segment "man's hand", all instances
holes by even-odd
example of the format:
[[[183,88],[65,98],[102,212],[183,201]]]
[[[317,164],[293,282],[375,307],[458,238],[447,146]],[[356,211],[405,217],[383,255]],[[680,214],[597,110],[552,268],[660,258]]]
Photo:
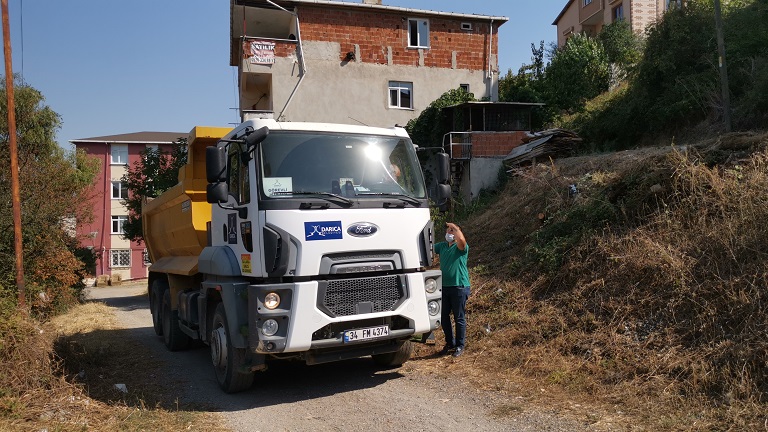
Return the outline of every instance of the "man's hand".
[[[460,228],[456,224],[448,222],[446,225],[446,233],[453,234],[454,236],[454,241],[456,242],[458,249],[463,251],[466,246],[466,240]]]

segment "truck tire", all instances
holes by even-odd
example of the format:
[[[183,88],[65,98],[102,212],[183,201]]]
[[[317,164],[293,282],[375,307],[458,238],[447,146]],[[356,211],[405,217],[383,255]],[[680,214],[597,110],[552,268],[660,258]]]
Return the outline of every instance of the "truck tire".
[[[178,312],[171,309],[170,289],[165,289],[162,295],[162,333],[164,342],[167,348],[171,351],[177,351],[182,350],[188,347],[191,339],[179,327]]]
[[[251,387],[254,379],[254,371],[245,371],[246,361],[246,349],[232,347],[229,327],[223,303],[219,303],[216,307],[211,326],[210,345],[211,357],[217,380],[222,390],[228,393],[233,393],[245,390]]]
[[[411,357],[413,350],[413,346],[410,341],[406,340],[400,346],[397,351],[389,353],[373,355],[372,358],[377,365],[387,367],[398,367],[403,365]]]
[[[158,279],[153,282],[150,288],[149,294],[150,304],[150,310],[152,315],[153,327],[156,335],[161,336],[163,335],[162,313],[162,300],[164,291],[169,289],[167,281]]]

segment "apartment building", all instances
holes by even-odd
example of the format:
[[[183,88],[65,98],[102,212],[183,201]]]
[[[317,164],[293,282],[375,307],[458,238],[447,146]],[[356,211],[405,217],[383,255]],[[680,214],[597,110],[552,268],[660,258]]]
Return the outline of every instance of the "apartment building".
[[[242,118],[273,113],[274,117],[290,121],[312,121],[382,126],[405,125],[447,90],[463,87],[480,99],[498,101],[498,28],[509,20],[505,17],[441,12],[383,5],[381,0],[363,0],[355,3],[323,0],[231,0],[231,65],[239,69],[239,107]]]
[[[76,225],[77,234],[82,239],[82,245],[96,251],[98,256],[94,276],[113,276],[118,275],[121,280],[135,279],[147,277],[148,259],[144,245],[123,238],[123,224],[127,219],[128,211],[122,200],[127,197],[127,190],[121,179],[128,167],[140,160],[140,153],[148,147],[170,151],[171,145],[181,137],[186,137],[188,133],[176,132],[139,132],[133,133],[77,139],[69,141],[79,150],[83,150],[88,156],[101,160],[101,168],[94,182],[95,199],[89,204],[93,207],[94,217],[93,223]]]
[[[557,28],[557,40],[558,46],[563,46],[569,37],[574,34],[583,32],[594,36],[601,31],[604,26],[619,20],[627,20],[635,33],[643,33],[647,26],[653,23],[663,15],[667,10],[681,6],[684,0],[568,0],[565,6],[553,23]]]

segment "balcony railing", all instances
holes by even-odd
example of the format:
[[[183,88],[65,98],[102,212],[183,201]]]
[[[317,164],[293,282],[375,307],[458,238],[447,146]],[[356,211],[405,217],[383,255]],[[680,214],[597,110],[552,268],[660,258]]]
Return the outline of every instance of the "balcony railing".
[[[472,147],[471,132],[451,132],[444,135],[443,142],[443,147],[449,154],[451,159],[458,160],[470,160],[472,157]]]

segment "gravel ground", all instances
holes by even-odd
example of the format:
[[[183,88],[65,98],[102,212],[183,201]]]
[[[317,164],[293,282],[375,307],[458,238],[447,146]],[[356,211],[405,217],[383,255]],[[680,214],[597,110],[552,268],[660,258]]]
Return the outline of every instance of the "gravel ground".
[[[90,288],[89,299],[102,301],[114,308],[117,318],[129,335],[139,340],[147,347],[149,356],[163,361],[166,370],[149,372],[178,391],[180,403],[206,407],[212,412],[218,412],[231,429],[235,431],[450,431],[576,431],[591,430],[590,426],[551,413],[522,410],[500,417],[491,414],[494,408],[509,403],[508,396],[488,391],[480,391],[459,380],[451,380],[430,375],[405,367],[387,370],[377,369],[369,358],[312,366],[297,362],[276,362],[265,372],[258,373],[254,385],[250,390],[232,395],[224,393],[218,388],[210,362],[207,347],[172,353],[166,350],[160,338],[154,335],[144,281],[114,287]]]

